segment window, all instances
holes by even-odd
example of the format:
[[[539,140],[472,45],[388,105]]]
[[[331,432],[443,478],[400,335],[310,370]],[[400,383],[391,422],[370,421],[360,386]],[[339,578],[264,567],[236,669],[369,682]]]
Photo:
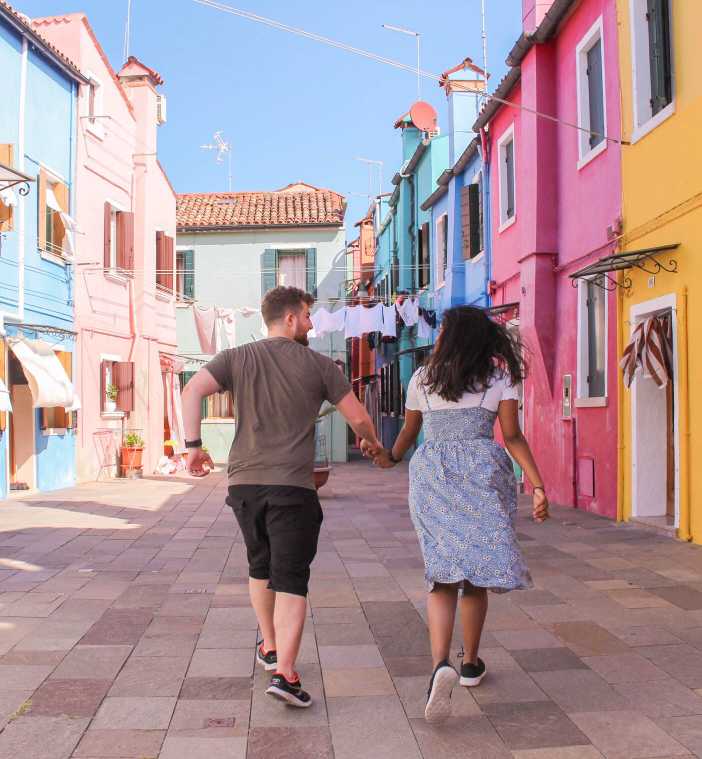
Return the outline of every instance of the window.
[[[172,237],[167,236],[164,231],[156,231],[156,284],[157,290],[163,291],[169,293],[173,293],[173,265],[174,241]]]
[[[304,250],[287,250],[265,249],[261,255],[261,298],[274,287],[284,284],[288,286],[297,286],[316,296],[317,278],[317,265],[316,248],[308,248]]]
[[[104,136],[103,112],[103,89],[100,81],[91,71],[86,72],[88,80],[86,96],[86,122],[87,130],[95,136],[102,139]]]
[[[306,287],[306,255],[304,251],[279,251],[278,257],[277,278],[277,285],[281,286],[296,287],[304,290]]]
[[[223,391],[203,398],[201,404],[201,415],[202,419],[234,419],[234,409],[232,397],[230,391]],[[182,389],[196,372],[192,371],[186,371],[181,373],[179,377]]]
[[[578,399],[606,398],[606,360],[607,338],[607,292],[603,287],[602,276],[580,282],[579,289],[580,313],[579,323],[578,376]]]
[[[12,231],[13,227],[13,211],[14,207],[17,203],[17,197],[14,191],[10,188],[6,189],[0,189],[0,233]],[[13,144],[0,144],[0,162],[6,166],[12,168],[14,164],[13,161]]]
[[[57,256],[64,256],[70,249],[67,230],[69,199],[68,186],[54,177],[42,168],[39,173],[38,188],[38,211],[39,215],[38,234],[38,246],[40,250]]]
[[[579,131],[579,154],[580,166],[584,164],[606,149],[607,143],[604,136],[606,132],[605,96],[604,85],[605,80],[603,42],[602,20],[600,17],[576,47],[578,122],[579,126],[586,131]]]
[[[114,359],[108,358],[101,361],[100,378],[101,389],[100,394],[101,403],[100,408],[100,414],[119,413],[128,413],[134,410],[134,362],[124,362]]]
[[[132,212],[122,211],[109,201],[104,203],[104,252],[103,265],[106,270],[117,270],[121,273],[132,273],[134,268],[134,221]]]
[[[176,293],[177,299],[181,301],[188,300],[194,300],[194,277],[195,273],[194,268],[194,251],[190,250],[185,250],[176,252]]]
[[[430,226],[428,222],[424,222],[421,227],[418,240],[419,244],[418,267],[418,280],[417,284],[419,288],[424,288],[429,285],[430,273]]]
[[[74,428],[74,412],[68,411],[62,407],[53,407],[51,408],[41,408],[41,423],[40,425],[42,430],[64,430]],[[55,351],[56,355],[59,360],[69,379],[73,381],[72,364],[72,353],[63,351]]]
[[[515,164],[514,141],[514,129],[513,124],[502,136],[498,143],[499,171],[499,185],[500,195],[499,199],[500,221],[500,232],[513,223],[516,215],[515,190]]]
[[[671,40],[671,5],[669,0],[630,0],[630,14],[632,34],[634,103],[634,139],[641,137],[670,115],[673,107],[673,74]]]
[[[436,222],[436,287],[440,287],[444,285],[445,281],[447,264],[448,264],[448,214],[442,214]]]
[[[484,249],[483,220],[483,207],[482,174],[478,173],[473,183],[462,188],[461,193],[461,218],[462,240],[462,252],[464,260],[472,259],[479,255]]]

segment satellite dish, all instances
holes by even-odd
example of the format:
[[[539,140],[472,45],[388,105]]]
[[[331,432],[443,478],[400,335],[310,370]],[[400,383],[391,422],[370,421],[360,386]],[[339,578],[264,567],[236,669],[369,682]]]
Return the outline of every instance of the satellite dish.
[[[417,101],[411,107],[409,113],[412,123],[420,130],[426,132],[434,132],[437,128],[437,112],[430,104],[424,101]]]

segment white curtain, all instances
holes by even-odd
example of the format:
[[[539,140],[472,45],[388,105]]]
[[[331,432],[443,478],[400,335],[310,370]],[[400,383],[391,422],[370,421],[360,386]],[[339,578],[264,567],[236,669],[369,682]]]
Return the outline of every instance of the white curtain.
[[[296,287],[303,290],[306,290],[306,256],[304,253],[300,254],[290,254],[280,253],[278,263],[278,280],[280,285]]]

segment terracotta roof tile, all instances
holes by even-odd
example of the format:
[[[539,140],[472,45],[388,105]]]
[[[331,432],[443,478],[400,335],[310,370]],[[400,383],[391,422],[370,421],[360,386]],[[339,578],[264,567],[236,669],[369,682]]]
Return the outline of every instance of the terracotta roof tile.
[[[296,183],[280,190],[260,192],[206,193],[177,194],[177,228],[184,229],[294,226],[317,225],[342,226],[344,219],[346,205],[344,197],[334,191]]]

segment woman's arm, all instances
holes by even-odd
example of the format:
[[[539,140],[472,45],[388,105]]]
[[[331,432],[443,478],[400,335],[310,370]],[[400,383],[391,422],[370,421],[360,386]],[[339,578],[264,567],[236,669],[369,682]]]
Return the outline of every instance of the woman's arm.
[[[374,463],[384,468],[389,468],[402,460],[407,451],[415,442],[418,436],[422,426],[422,412],[406,409],[405,414],[405,422],[391,450],[381,449],[374,453],[369,447],[365,449],[373,456]]]
[[[524,471],[534,490],[534,518],[538,521],[543,521],[548,515],[548,503],[542,478],[528,443],[522,432],[519,424],[517,400],[504,400],[499,403],[498,410],[498,417],[505,445],[510,454],[517,462]]]

